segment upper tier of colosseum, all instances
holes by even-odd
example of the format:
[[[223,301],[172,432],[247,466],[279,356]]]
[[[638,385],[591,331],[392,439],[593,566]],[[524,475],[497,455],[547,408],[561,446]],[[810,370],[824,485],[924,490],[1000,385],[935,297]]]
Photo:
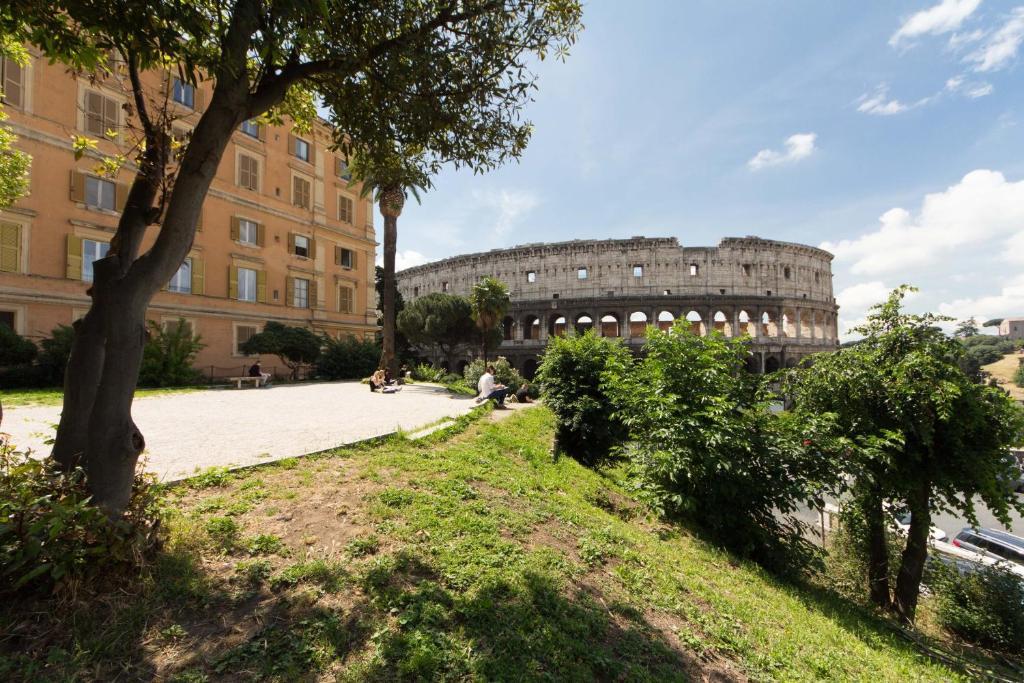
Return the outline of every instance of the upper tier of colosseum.
[[[512,301],[618,296],[674,295],[691,296],[762,296],[834,303],[831,268],[832,254],[817,247],[752,237],[722,239],[716,247],[682,247],[676,238],[634,238],[526,244],[504,249],[462,255],[403,270],[398,275],[398,288],[407,301],[434,291],[466,295],[481,276],[491,275],[508,284]]]

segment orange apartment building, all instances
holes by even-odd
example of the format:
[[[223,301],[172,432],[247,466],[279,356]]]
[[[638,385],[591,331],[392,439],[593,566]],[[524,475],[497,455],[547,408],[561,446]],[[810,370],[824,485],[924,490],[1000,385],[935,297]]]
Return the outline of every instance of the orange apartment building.
[[[329,150],[330,128],[318,120],[310,133],[301,134],[288,123],[276,127],[247,122],[233,136],[204,204],[201,221],[189,257],[149,308],[149,319],[166,326],[184,319],[206,345],[197,358],[196,367],[218,375],[236,374],[248,363],[237,347],[269,321],[306,326],[334,337],[372,338],[377,331],[373,277],[376,247],[372,204],[350,186],[346,162]],[[52,65],[35,53],[27,68],[1,59],[0,73],[7,124],[19,138],[17,147],[32,155],[29,193],[10,208],[0,212],[0,323],[31,339],[46,337],[57,324],[69,324],[87,311],[93,260],[105,256],[133,175],[129,164],[113,179],[96,174],[100,156],[92,153],[76,161],[72,148],[72,136],[83,135],[99,141],[98,150],[106,155],[127,151],[130,125],[127,90],[118,74],[95,79],[74,75],[61,65]],[[209,82],[192,89],[168,72],[145,74],[154,94],[166,93],[175,118],[174,135],[183,136],[195,124],[211,91]],[[119,132],[115,142],[104,138],[107,129]],[[153,226],[146,247],[155,239],[159,226]]]

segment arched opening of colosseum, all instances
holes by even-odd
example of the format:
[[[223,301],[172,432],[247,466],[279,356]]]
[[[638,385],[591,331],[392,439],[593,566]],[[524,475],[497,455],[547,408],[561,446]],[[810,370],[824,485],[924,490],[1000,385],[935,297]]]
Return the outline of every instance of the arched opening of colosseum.
[[[732,326],[726,314],[722,311],[718,311],[714,314],[713,321],[713,326],[714,330],[727,337],[733,336]]]
[[[737,335],[747,335],[751,337],[756,337],[756,328],[750,316],[747,311],[741,310],[738,317],[738,326]]]
[[[612,314],[606,314],[600,318],[600,330],[601,336],[608,337],[619,337],[620,335],[618,318]]]
[[[532,381],[535,377],[538,366],[537,360],[533,358],[529,358],[523,363],[522,374],[525,379]]]
[[[796,338],[796,317],[795,312],[791,309],[786,309],[783,311],[782,322],[782,336],[790,338]]]
[[[540,337],[540,321],[538,317],[533,315],[528,315],[522,320],[523,338],[526,340],[538,340]]]
[[[812,326],[810,318],[813,314],[813,312],[805,310],[801,310],[797,312],[799,317],[798,324],[800,337],[809,338],[812,336],[811,330]]]
[[[512,341],[514,338],[514,320],[510,315],[504,318],[502,325],[503,327],[503,341]]]
[[[780,362],[778,358],[774,356],[769,356],[765,361],[765,372],[767,373],[774,372],[780,369]]]
[[[686,315],[686,319],[690,324],[690,330],[694,335],[701,336],[705,336],[707,333],[707,328],[699,313],[691,309]]]
[[[811,311],[811,323],[814,339],[823,339],[823,315],[817,311]]]
[[[593,320],[588,314],[582,314],[576,319],[574,327],[576,333],[581,335],[585,333],[589,330],[593,329],[594,325]]]
[[[549,336],[565,336],[567,332],[567,322],[565,316],[552,316],[549,325]]]
[[[665,331],[670,329],[676,317],[669,311],[662,311],[658,313],[657,320],[657,326],[659,330]]]
[[[762,329],[761,332],[761,336],[774,337],[778,336],[777,322],[769,312],[766,311],[762,313],[761,320]]]
[[[638,311],[629,314],[628,323],[631,337],[641,337],[645,336],[646,330],[648,323],[648,317],[645,313]]]

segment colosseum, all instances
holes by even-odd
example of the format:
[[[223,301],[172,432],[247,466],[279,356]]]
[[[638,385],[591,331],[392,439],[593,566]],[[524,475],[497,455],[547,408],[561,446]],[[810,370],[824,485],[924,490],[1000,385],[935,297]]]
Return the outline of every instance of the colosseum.
[[[835,349],[837,343],[837,306],[833,294],[831,264],[833,254],[815,247],[752,237],[722,239],[717,247],[683,247],[676,238],[631,238],[530,244],[453,257],[400,271],[397,276],[399,290],[407,302],[436,291],[468,296],[471,286],[484,276],[494,276],[509,285],[511,304],[503,324],[504,340],[495,355],[504,356],[527,377],[531,379],[549,336],[594,329],[602,336],[618,337],[638,352],[648,324],[667,329],[677,317],[686,317],[695,333],[703,335],[713,328],[727,336],[749,335],[752,342],[748,369],[763,373],[790,366],[809,354]]]

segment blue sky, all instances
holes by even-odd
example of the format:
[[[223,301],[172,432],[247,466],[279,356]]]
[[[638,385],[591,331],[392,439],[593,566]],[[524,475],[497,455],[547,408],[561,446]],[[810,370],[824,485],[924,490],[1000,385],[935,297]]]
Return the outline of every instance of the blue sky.
[[[440,174],[421,205],[409,204],[399,223],[399,268],[462,253],[537,241],[645,236],[677,236],[683,245],[714,245],[721,237],[750,235],[822,245],[837,254],[834,268],[842,334],[892,287],[906,281],[922,288],[909,306],[963,317],[1024,316],[1024,62],[1024,1],[934,0],[858,3],[834,1],[592,1],[585,6],[585,29],[567,62],[539,66],[539,90],[527,113],[537,130],[521,161],[484,176],[450,171]]]

